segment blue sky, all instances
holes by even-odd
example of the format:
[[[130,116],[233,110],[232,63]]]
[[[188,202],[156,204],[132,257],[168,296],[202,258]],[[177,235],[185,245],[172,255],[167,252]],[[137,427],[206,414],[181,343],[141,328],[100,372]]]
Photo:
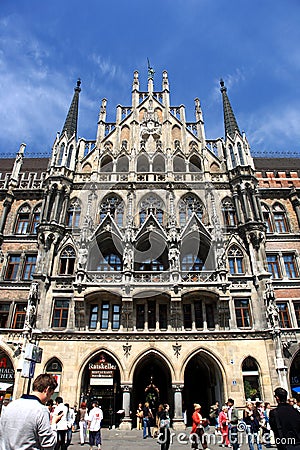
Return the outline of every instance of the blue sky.
[[[77,78],[83,79],[80,103],[78,135],[90,139],[95,139],[99,106],[103,97],[108,99],[108,120],[114,121],[116,104],[130,105],[133,73],[136,68],[139,72],[141,90],[146,89],[147,77],[147,56],[155,70],[155,88],[160,91],[163,69],[168,70],[172,105],[185,104],[187,120],[194,121],[194,97],[200,98],[204,116],[207,138],[213,139],[224,135],[222,104],[218,80],[223,76],[240,129],[245,131],[254,155],[282,156],[287,152],[300,154],[300,0],[294,0],[123,0],[88,0],[84,2],[77,0],[0,0],[0,155],[9,155],[16,152],[21,142],[26,142],[26,155],[49,153],[57,131],[61,131],[72,97]]]

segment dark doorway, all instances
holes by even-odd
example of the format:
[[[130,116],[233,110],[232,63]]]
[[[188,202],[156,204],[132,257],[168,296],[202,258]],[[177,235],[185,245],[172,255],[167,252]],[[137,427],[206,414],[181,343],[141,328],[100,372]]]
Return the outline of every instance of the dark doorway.
[[[191,418],[194,411],[193,403],[199,403],[202,407],[201,412],[203,417],[208,418],[210,406],[218,400],[221,406],[224,401],[223,385],[221,372],[219,367],[213,358],[204,352],[198,352],[188,363],[185,369],[183,397],[183,409],[186,413],[187,424],[188,426],[192,424],[192,420]]]
[[[114,426],[118,426],[120,422],[120,415],[116,412],[122,408],[122,393],[120,387],[120,372],[116,361],[104,351],[98,353],[87,363],[82,376],[81,393],[80,401],[87,401],[88,410],[91,408],[92,401],[97,400],[103,411],[103,426],[111,428]]]
[[[169,368],[160,356],[153,352],[151,352],[140,361],[135,370],[133,380],[132,403],[131,409],[133,412],[133,427],[136,427],[136,418],[135,413],[139,403],[144,404],[147,400],[155,416],[159,404],[168,403],[170,406],[171,417],[173,412],[173,398],[171,384],[171,376]]]

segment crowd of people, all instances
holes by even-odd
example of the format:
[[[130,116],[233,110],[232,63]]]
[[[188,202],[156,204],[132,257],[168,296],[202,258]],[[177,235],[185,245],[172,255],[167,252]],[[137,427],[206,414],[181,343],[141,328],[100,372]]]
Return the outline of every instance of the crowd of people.
[[[96,446],[97,450],[101,450],[101,423],[103,419],[103,413],[97,401],[93,401],[90,410],[85,402],[81,403],[78,411],[63,402],[63,398],[59,396],[52,400],[57,384],[55,378],[47,373],[37,376],[33,384],[33,392],[29,395],[24,394],[21,398],[11,402],[2,409],[0,421],[0,450],[33,449],[66,450],[70,444],[75,425],[79,427],[80,443],[84,445],[88,435],[91,450]],[[209,419],[202,416],[200,404],[195,403],[192,418],[191,443],[192,449],[208,448],[206,433],[209,424],[214,426],[216,434],[221,434],[220,447],[230,447],[234,450],[239,450],[238,432],[246,432],[249,450],[254,450],[254,444],[258,450],[262,450],[262,445],[269,447],[276,445],[278,450],[300,450],[300,393],[296,399],[287,397],[287,390],[278,387],[273,393],[277,403],[277,408],[271,408],[270,403],[266,403],[247,401],[241,417],[231,398],[221,408],[218,402],[210,407]],[[139,404],[136,412],[137,422],[137,429],[142,430],[143,439],[150,438],[157,438],[162,450],[168,450],[171,442],[171,435],[170,431],[171,421],[168,403],[159,405],[155,413],[146,401],[145,404]]]
[[[271,404],[268,402],[263,403],[259,401],[253,402],[248,400],[243,410],[242,418],[240,418],[237,408],[234,405],[234,400],[230,398],[225,405],[219,407],[219,401],[210,406],[209,419],[210,424],[215,426],[215,433],[221,435],[221,441],[219,445],[223,447],[233,448],[233,450],[239,450],[239,445],[238,432],[245,432],[246,434],[249,450],[254,450],[256,444],[258,450],[262,450],[262,444],[267,448],[275,446],[280,450],[300,450],[300,394],[295,398],[291,398],[287,399],[287,391],[282,388],[276,388],[274,394],[277,404],[277,408],[271,409]],[[209,421],[201,416],[201,406],[198,404],[194,404],[192,433],[193,437],[192,448],[199,448],[199,443],[201,443],[204,450],[207,448],[207,440],[205,434],[205,428]]]

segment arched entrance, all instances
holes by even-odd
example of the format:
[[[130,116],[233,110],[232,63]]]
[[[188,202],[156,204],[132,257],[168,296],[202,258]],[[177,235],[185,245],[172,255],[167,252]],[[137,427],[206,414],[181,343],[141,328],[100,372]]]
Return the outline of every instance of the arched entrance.
[[[200,351],[190,359],[186,366],[184,376],[183,403],[183,411],[186,411],[187,420],[187,424],[191,426],[191,417],[194,410],[192,405],[199,402],[202,407],[202,412],[205,417],[208,417],[210,405],[218,401],[222,404],[224,400],[223,379],[220,367],[214,358],[204,351]]]
[[[120,415],[115,413],[122,408],[122,395],[120,387],[120,372],[117,364],[113,357],[104,351],[99,352],[91,358],[84,369],[82,377],[80,402],[83,401],[87,401],[88,405],[88,409],[91,405],[92,401],[97,400],[103,411],[103,426],[110,427],[119,425],[120,419]]]
[[[298,351],[295,356],[291,365],[290,372],[290,385],[293,397],[296,393],[300,393],[300,351]]]
[[[133,378],[132,401],[131,410],[134,412],[133,417],[133,427],[136,427],[136,421],[135,412],[137,409],[139,402],[144,404],[147,400],[155,416],[157,408],[160,403],[169,403],[172,415],[173,409],[173,397],[171,383],[171,375],[170,370],[166,363],[161,356],[154,352],[151,352],[145,356],[136,366]]]

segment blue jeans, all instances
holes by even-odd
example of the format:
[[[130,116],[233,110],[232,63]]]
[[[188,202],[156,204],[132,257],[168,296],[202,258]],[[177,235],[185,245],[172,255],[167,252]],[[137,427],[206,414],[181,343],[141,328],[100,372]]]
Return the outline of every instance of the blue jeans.
[[[143,418],[143,438],[146,438],[147,436],[147,428],[148,430],[148,436],[151,437],[150,421],[148,417],[144,417],[146,418]]]
[[[256,444],[258,449],[258,450],[262,450],[262,445],[261,445],[258,433],[253,433],[249,432],[248,435],[248,440],[249,450],[254,450],[254,444]]]

